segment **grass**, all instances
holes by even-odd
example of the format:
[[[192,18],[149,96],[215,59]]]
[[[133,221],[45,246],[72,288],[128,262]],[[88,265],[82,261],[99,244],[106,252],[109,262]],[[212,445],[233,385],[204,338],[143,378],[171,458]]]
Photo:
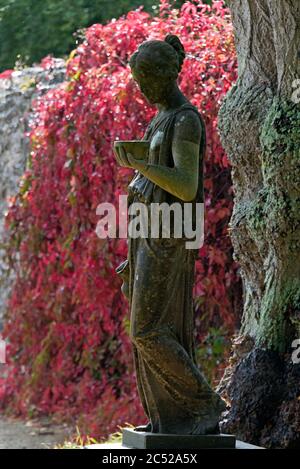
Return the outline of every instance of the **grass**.
[[[76,426],[76,434],[70,441],[66,441],[61,444],[54,445],[54,449],[83,449],[84,446],[94,444],[102,444],[121,443],[122,439],[122,428],[133,428],[135,427],[127,422],[125,427],[120,427],[119,425],[120,430],[110,435],[108,439],[104,442],[102,441],[98,441],[94,438],[88,436],[84,437],[81,435],[78,426]]]

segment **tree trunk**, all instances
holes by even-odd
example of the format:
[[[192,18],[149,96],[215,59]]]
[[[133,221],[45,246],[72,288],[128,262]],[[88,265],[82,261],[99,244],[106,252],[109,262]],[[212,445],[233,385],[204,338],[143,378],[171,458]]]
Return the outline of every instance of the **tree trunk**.
[[[234,250],[234,259],[240,264],[244,290],[244,304],[242,324],[239,336],[234,342],[231,363],[220,384],[219,390],[232,406],[222,424],[223,431],[236,433],[240,438],[263,446],[292,448],[300,445],[300,365],[292,362],[292,341],[300,337],[300,92],[300,0],[229,0],[232,15],[238,59],[239,78],[225,98],[219,114],[219,129],[223,145],[232,164],[232,176],[235,193],[235,203],[230,223],[230,232]]]

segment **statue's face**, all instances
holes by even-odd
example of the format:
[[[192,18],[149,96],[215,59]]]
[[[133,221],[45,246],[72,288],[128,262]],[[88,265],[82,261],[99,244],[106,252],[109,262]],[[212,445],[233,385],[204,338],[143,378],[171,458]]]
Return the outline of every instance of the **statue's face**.
[[[154,75],[140,73],[137,69],[133,69],[132,72],[133,79],[135,80],[139,87],[142,93],[146,98],[150,104],[156,104],[164,102],[169,91],[170,85],[171,84],[170,80]]]

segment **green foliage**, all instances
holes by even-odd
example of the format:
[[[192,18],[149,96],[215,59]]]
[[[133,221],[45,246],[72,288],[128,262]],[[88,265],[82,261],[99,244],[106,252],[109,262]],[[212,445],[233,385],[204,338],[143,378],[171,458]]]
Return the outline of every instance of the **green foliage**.
[[[29,65],[40,60],[48,54],[52,54],[56,57],[63,57],[76,47],[76,39],[81,37],[80,30],[95,23],[104,23],[113,18],[117,18],[131,10],[143,5],[146,11],[156,13],[158,8],[159,0],[74,0],[66,0],[0,0],[0,72],[4,70],[14,68],[16,64]],[[179,7],[183,4],[185,0],[174,0],[174,6]],[[203,3],[212,3],[207,0]]]
[[[139,5],[141,0],[124,0],[113,2],[106,0],[74,0],[70,2],[66,0],[0,0],[0,71],[13,67],[17,59],[24,64],[29,64],[40,61],[45,55],[52,54],[58,57],[69,53],[77,44],[73,33],[96,22],[103,22],[112,17],[117,16]],[[145,4],[149,7],[153,0],[146,0]]]
[[[231,348],[230,335],[225,328],[210,327],[207,332],[206,336],[203,338],[196,351],[197,355],[197,361],[200,364],[201,368],[211,385],[217,384],[222,376],[229,353]]]

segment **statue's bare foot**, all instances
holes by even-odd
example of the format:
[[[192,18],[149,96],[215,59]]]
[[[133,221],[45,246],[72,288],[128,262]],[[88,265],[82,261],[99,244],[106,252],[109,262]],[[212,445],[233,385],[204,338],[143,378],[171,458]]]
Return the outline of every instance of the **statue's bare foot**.
[[[219,434],[220,432],[219,422],[221,417],[222,412],[226,411],[226,404],[222,399],[218,399],[214,409],[206,415],[199,419],[198,423],[195,424],[192,430],[191,434],[207,435],[208,434]]]
[[[141,425],[134,428],[135,431],[146,432],[151,432],[152,430],[152,426],[151,422],[147,422],[149,423],[146,425]]]
[[[218,418],[206,417],[208,418],[202,418],[199,422],[195,424],[190,434],[196,435],[219,434],[220,432]]]

